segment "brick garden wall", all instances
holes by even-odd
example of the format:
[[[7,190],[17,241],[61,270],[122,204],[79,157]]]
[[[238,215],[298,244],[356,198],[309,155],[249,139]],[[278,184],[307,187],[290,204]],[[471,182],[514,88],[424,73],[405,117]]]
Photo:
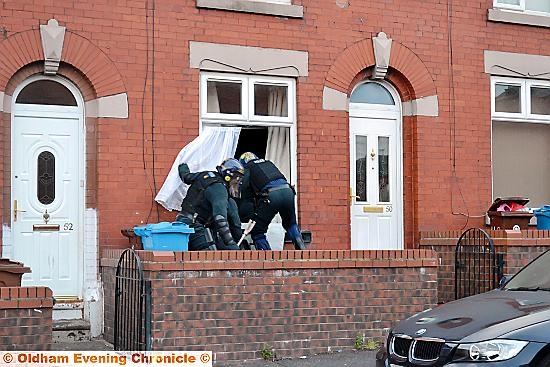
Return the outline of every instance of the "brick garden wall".
[[[423,250],[393,251],[328,251],[254,251],[190,252],[183,253],[138,251],[143,263],[145,279],[151,280],[152,289],[152,345],[154,350],[186,349],[191,350],[212,350],[217,361],[232,361],[261,358],[259,352],[265,344],[272,346],[279,357],[292,357],[353,348],[355,337],[362,333],[368,338],[383,339],[393,323],[434,305],[437,300],[437,268],[435,252]],[[102,276],[105,288],[105,335],[107,340],[113,342],[114,298],[114,278],[116,265],[121,251],[109,250],[102,257]]]
[[[46,287],[0,287],[0,350],[7,351],[24,350],[33,351],[45,351],[50,350],[52,341],[52,315],[53,299],[51,290]]]
[[[546,230],[534,230],[514,231],[492,230],[487,232],[493,240],[496,252],[504,254],[504,274],[513,275],[532,260],[539,255],[550,248],[550,231]],[[438,270],[438,302],[442,303],[454,300],[455,296],[455,273],[454,269],[455,255],[455,248],[462,231],[443,231],[441,232],[429,232],[421,233],[420,248],[433,250],[437,252],[438,261],[439,265]]]

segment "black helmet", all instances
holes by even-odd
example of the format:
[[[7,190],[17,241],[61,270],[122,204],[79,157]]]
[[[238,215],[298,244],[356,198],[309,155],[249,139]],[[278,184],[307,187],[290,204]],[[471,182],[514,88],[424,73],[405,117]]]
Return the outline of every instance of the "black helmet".
[[[244,168],[242,164],[236,159],[232,158],[228,158],[222,162],[220,166],[217,166],[217,170],[222,176],[225,182],[228,189],[229,195],[234,198],[240,198],[241,181],[244,174]]]
[[[259,159],[259,157],[253,153],[251,152],[246,152],[240,155],[239,161],[243,164],[241,165],[245,166],[251,161]]]
[[[242,164],[238,160],[234,158],[228,158],[221,163],[217,168],[218,171],[222,176],[226,182],[230,181],[235,175],[244,176],[244,168]]]

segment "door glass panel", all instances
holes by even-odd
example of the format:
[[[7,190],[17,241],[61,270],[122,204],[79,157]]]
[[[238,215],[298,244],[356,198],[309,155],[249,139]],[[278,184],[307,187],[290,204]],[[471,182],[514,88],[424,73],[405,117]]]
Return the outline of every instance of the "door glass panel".
[[[538,87],[531,87],[531,113],[534,114],[546,115],[550,115],[550,88]]]
[[[40,202],[45,205],[51,204],[55,198],[55,157],[51,152],[45,151],[40,153],[37,160],[37,197]]]
[[[520,94],[520,86],[516,85],[495,84],[495,112],[521,113]]]
[[[288,117],[287,87],[285,86],[258,84],[254,84],[254,114],[258,116],[267,116]]]
[[[238,82],[217,81],[209,80],[207,82],[207,113],[240,114],[242,114],[241,104],[242,98],[241,99],[242,92],[242,84]]]
[[[40,80],[31,83],[25,87],[23,89],[19,94],[15,103],[26,104],[60,105],[67,106],[77,106],[77,103],[73,95],[66,87],[59,83],[49,80]]]
[[[389,137],[378,137],[378,166],[379,188],[379,202],[390,202],[389,186],[390,182],[389,169]]]
[[[355,194],[357,197],[357,201],[367,201],[367,182],[366,178],[367,168],[367,136],[356,136],[356,171],[355,175],[356,179],[355,190]]]

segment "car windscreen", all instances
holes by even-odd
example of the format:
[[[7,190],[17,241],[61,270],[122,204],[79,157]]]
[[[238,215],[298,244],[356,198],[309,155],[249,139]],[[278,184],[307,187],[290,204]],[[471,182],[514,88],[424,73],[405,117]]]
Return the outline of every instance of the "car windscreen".
[[[550,250],[541,255],[518,272],[503,288],[504,290],[515,291],[537,291],[539,290],[550,291]]]

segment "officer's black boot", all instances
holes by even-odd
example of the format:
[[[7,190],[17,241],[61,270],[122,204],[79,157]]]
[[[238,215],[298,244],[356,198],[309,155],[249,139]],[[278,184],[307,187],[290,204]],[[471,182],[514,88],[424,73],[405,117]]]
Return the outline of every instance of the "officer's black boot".
[[[298,250],[306,250],[306,247],[304,242],[300,231],[297,225],[295,224],[288,229],[288,233],[294,244],[295,249]]]
[[[302,237],[301,236],[293,240],[293,242],[296,250],[306,250],[306,247]]]

